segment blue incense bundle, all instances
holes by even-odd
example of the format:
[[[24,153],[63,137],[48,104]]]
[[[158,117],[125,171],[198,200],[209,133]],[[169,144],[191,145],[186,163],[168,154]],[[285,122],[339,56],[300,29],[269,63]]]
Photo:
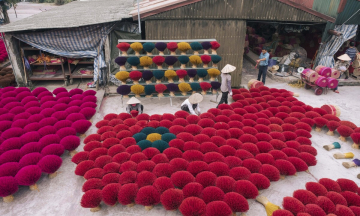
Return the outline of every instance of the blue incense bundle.
[[[199,80],[197,81],[202,82],[204,77],[206,77],[208,73],[207,74],[207,70],[203,69],[199,69],[197,70],[197,74],[199,78]]]
[[[161,79],[164,77],[164,73],[166,73],[162,70],[154,70],[153,72],[153,76],[157,79],[156,83],[161,83]]]
[[[198,42],[192,42],[190,45],[192,50],[194,51],[194,55],[198,55],[199,54],[198,50],[199,51],[203,49],[202,45]]]
[[[147,55],[151,55],[151,53],[155,47],[155,44],[151,42],[147,42],[143,44],[143,48],[147,53]]]
[[[218,55],[211,55],[211,59],[213,63],[213,67],[217,67],[217,63],[218,63],[223,59]]]
[[[138,65],[140,64],[140,61],[138,57],[129,57],[127,60],[127,62],[131,65],[133,70],[136,70]]]
[[[144,90],[147,97],[150,96],[151,98],[151,96],[155,91],[155,86],[153,85],[146,85]]]
[[[181,55],[183,56],[179,56],[178,59],[178,60],[181,64],[180,68],[186,68],[186,65],[189,61],[189,57],[187,56]]]
[[[200,84],[198,83],[190,83],[190,85],[193,91],[193,93],[196,93],[200,88]]]

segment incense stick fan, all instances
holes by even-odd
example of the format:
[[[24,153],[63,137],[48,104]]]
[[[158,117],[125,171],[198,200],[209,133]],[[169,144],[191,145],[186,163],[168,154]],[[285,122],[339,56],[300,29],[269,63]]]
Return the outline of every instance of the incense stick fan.
[[[187,71],[185,70],[177,70],[176,73],[179,78],[179,82],[185,82],[184,78],[187,74]]]
[[[211,61],[211,57],[208,55],[203,55],[202,54],[201,59],[203,63],[203,68],[208,68],[208,65]]]
[[[147,70],[146,70],[142,72],[142,78],[145,80],[146,84],[150,84],[152,83],[151,78],[153,77],[153,73],[151,71]]]
[[[126,84],[126,81],[129,77],[129,72],[125,71],[119,71],[119,72],[115,74],[115,78],[116,78],[122,82],[122,84]]]
[[[128,95],[131,91],[131,89],[129,85],[121,85],[123,86],[119,86],[117,89],[117,93],[122,95],[124,98],[128,98],[129,97]]]
[[[207,76],[208,74],[207,70],[203,69],[198,69],[197,72],[198,78],[199,76],[198,82],[203,82],[203,78]]]
[[[352,159],[354,156],[355,155],[351,152],[347,152],[349,153],[336,153],[333,155],[335,159]]]
[[[171,54],[170,52],[170,55],[176,55],[176,52],[175,52],[178,47],[177,43],[175,42],[170,42],[168,43],[167,44],[167,49],[170,50]]]
[[[161,79],[164,77],[164,73],[166,73],[162,70],[155,70],[154,69],[153,74],[156,79],[156,83],[161,83]]]
[[[333,144],[323,146],[323,148],[327,150],[328,151],[334,149],[340,149],[341,147],[341,145],[337,142],[336,142],[332,143]]]
[[[146,51],[147,55],[152,55],[152,52],[155,47],[154,43],[150,42],[147,42],[143,44],[143,49]]]
[[[163,42],[159,42],[155,44],[155,46],[159,52],[160,57],[162,55],[164,55],[164,51],[167,47],[167,44]]]
[[[152,61],[156,64],[158,69],[162,69],[162,64],[164,63],[165,59],[164,57],[160,56],[156,56],[154,57],[153,57]]]
[[[202,82],[201,81],[200,86],[202,90],[201,94],[204,95],[206,95],[206,92],[211,88],[211,84],[206,82]]]
[[[194,78],[197,74],[197,71],[194,69],[190,69],[187,71],[187,75],[189,76],[189,82],[194,82]]]
[[[166,70],[164,75],[168,80],[169,83],[173,83],[173,81],[174,83],[173,78],[176,77],[176,72],[173,70]]]
[[[116,63],[120,66],[120,70],[126,70],[125,63],[126,65],[127,58],[122,56],[121,57],[117,57],[115,60],[115,64]]]
[[[129,57],[127,60],[128,63],[132,66],[132,70],[137,70],[137,67],[140,63],[140,61],[138,57]]]
[[[204,50],[204,54],[209,54],[208,50],[211,48],[211,43],[209,42],[202,42],[201,44]]]
[[[118,49],[122,52],[122,56],[126,56],[128,55],[127,52],[130,47],[130,44],[125,42],[121,42],[123,43],[119,43],[117,46]]]
[[[164,97],[163,92],[168,88],[163,84],[157,84],[156,86],[155,84],[155,89],[158,93],[158,97]]]
[[[211,82],[212,90],[212,92],[213,94],[217,94],[217,92],[219,89],[221,85],[221,83],[219,82]]]
[[[173,65],[177,62],[178,59],[174,56],[167,56],[165,59],[165,63],[168,65],[168,69],[173,69]]]
[[[212,55],[213,54],[217,54],[216,50],[220,47],[220,45],[217,41],[213,41],[209,43],[211,44]]]
[[[142,75],[143,74],[139,71],[133,71],[129,73],[129,76],[132,80],[134,84],[139,84],[139,79],[141,79]]]
[[[192,64],[192,68],[197,68],[197,65],[201,64],[202,62],[200,57],[196,55],[193,55],[189,57],[189,59]]]
[[[356,167],[360,166],[360,161],[359,159],[355,159],[351,162],[343,162],[342,164],[345,168],[349,169],[348,168]]]
[[[211,58],[211,59],[213,63],[212,65],[213,67],[217,67],[217,65],[221,60],[222,58],[220,56],[216,55],[212,55]]]
[[[181,64],[180,68],[184,69],[185,67],[186,69],[186,65],[189,61],[189,57],[187,56],[180,56],[179,55],[178,60]]]
[[[140,55],[140,51],[143,49],[143,45],[142,44],[138,42],[135,42],[131,44],[130,47],[131,48],[135,51],[135,55],[138,56]]]
[[[149,67],[153,62],[151,58],[147,56],[144,56],[140,58],[140,65],[144,67],[144,69],[149,69]]]
[[[186,96],[188,91],[191,91],[192,90],[190,84],[186,83],[180,83],[178,86],[179,90],[181,91],[183,96]]]
[[[256,196],[256,201],[262,204],[265,208],[267,215],[268,216],[272,216],[273,212],[277,210],[282,209],[280,207],[270,202],[269,201],[266,197],[262,196],[258,196],[257,198]]]
[[[190,83],[191,89],[193,90],[192,94],[198,93],[197,92],[200,88],[200,84],[198,83]]]
[[[155,91],[155,86],[153,85],[146,85],[144,91],[145,91],[145,95],[147,95],[144,97],[152,97],[152,95]]]
[[[212,68],[210,69],[208,69],[207,72],[208,73],[210,77],[210,81],[215,81],[216,77],[220,75],[220,71],[218,69]]]
[[[138,84],[134,84],[136,85],[131,86],[131,90],[135,95],[135,97],[140,97],[140,94],[144,93],[144,86]]]
[[[175,96],[175,93],[173,92],[179,91],[178,85],[174,84],[175,83],[171,83],[167,85],[167,89],[171,92],[170,93],[169,95],[173,97]]]
[[[194,51],[194,55],[199,55],[199,51],[203,49],[202,45],[198,42],[192,42],[190,45],[192,50]]]
[[[186,55],[186,52],[191,49],[191,47],[189,43],[185,42],[181,42],[179,43],[178,44],[178,48],[181,52],[181,55]]]

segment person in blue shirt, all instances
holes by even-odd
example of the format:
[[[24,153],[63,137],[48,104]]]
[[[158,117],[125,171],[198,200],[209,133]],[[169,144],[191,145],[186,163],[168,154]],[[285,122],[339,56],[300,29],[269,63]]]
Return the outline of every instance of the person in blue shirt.
[[[263,49],[260,55],[258,60],[256,62],[258,63],[259,71],[257,80],[260,81],[262,75],[262,82],[265,84],[267,70],[268,66],[269,58],[269,54],[267,50],[265,49]]]

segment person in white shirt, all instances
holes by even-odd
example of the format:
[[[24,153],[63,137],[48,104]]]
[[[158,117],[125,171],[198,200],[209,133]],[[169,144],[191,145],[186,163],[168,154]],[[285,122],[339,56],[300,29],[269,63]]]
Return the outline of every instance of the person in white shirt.
[[[222,96],[218,106],[223,103],[228,104],[228,95],[229,93],[231,97],[232,96],[231,81],[231,77],[230,73],[236,70],[236,67],[229,64],[227,64],[221,71],[221,85],[220,89],[222,93]]]
[[[131,112],[131,111],[135,110],[138,111],[138,114],[142,114],[143,112],[144,107],[139,100],[134,97],[132,97],[132,99],[131,97],[127,103],[126,112],[130,114]]]
[[[181,110],[188,112],[191,114],[195,115],[199,115],[201,114],[199,104],[203,99],[203,96],[201,95],[202,94],[196,93],[192,95],[181,104]]]

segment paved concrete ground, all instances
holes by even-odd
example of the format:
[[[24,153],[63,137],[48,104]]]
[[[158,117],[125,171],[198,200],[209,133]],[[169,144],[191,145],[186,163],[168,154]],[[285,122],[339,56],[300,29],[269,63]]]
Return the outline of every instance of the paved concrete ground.
[[[80,206],[80,202],[82,194],[81,189],[85,179],[74,174],[75,164],[72,163],[69,155],[65,153],[62,157],[63,159],[63,164],[59,170],[59,174],[54,180],[44,176],[38,181],[39,192],[35,191],[30,191],[27,187],[23,187],[14,195],[15,199],[13,203],[4,203],[0,200],[0,215],[5,216],[24,216],[30,215],[34,216],[53,215],[79,215],[83,216],[90,215],[109,215],[140,216],[144,215],[155,216],[169,216],[182,215],[177,211],[165,211],[161,205],[159,205],[149,212],[145,211],[143,206],[137,205],[132,208],[125,207],[118,204],[114,207],[109,207],[104,205],[101,211],[97,213],[91,213],[89,209],[85,209]],[[349,138],[346,143],[339,141],[337,133],[334,137],[326,136],[326,130],[319,132],[313,131],[311,140],[318,153],[317,159],[318,163],[316,166],[310,167],[310,174],[305,172],[298,173],[297,176],[287,177],[283,180],[276,182],[272,182],[270,188],[261,192],[261,194],[267,196],[271,202],[281,206],[283,197],[292,195],[293,191],[305,188],[305,183],[311,181],[316,181],[321,178],[330,178],[335,180],[339,178],[348,178],[360,183],[356,176],[360,172],[360,168],[346,169],[340,164],[345,160],[336,160],[331,156],[337,152],[347,152],[352,151],[356,156],[356,158],[360,158],[359,150],[355,150],[351,149],[351,141]],[[326,95],[316,96],[313,91],[309,90],[293,88],[284,83],[278,83],[267,78],[266,85],[269,87],[284,88],[300,94],[299,99],[307,104],[315,107],[319,107],[324,104],[334,104],[339,106],[341,110],[341,119],[351,121],[360,126],[359,109],[359,87],[340,87],[340,95],[330,92]],[[173,107],[170,107],[168,99],[142,99],[146,113],[151,114],[173,113],[178,110],[182,100],[175,98]],[[92,119],[94,123],[99,122],[107,113],[119,113],[125,111],[125,108],[120,106],[120,96],[105,97],[101,102],[99,111]],[[250,209],[247,214],[249,216],[266,216],[265,209],[253,200],[249,200]],[[245,61],[243,72],[243,83],[246,84],[248,80],[252,79],[257,72],[249,62]],[[342,146],[341,150],[334,150],[330,152],[325,151],[322,147],[323,145],[330,144],[335,141],[341,142]],[[217,105],[209,101],[216,98],[213,96],[206,96],[204,101],[201,104],[202,112]],[[86,134],[96,133],[97,128],[93,125]],[[77,149],[81,152],[83,144]],[[48,86],[50,90],[57,86]],[[100,104],[101,97],[97,100]],[[81,84],[81,88],[85,85]],[[98,95],[102,95],[99,91]]]

